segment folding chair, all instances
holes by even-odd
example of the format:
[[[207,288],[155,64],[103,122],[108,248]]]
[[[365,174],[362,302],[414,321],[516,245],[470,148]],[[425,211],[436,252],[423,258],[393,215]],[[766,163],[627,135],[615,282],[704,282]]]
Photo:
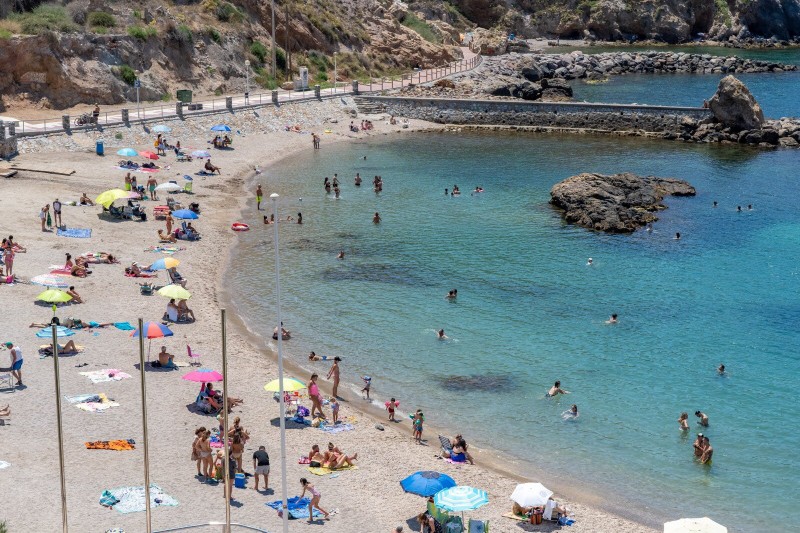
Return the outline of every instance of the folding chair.
[[[188,193],[191,194],[192,192],[192,182],[189,182],[185,183],[183,190],[184,193]]]
[[[200,360],[201,354],[192,351],[190,345],[187,344],[187,351],[190,363],[190,365],[197,366],[202,366]]]
[[[0,389],[11,389],[12,393],[16,391],[16,387],[14,385],[14,379],[9,369],[2,369],[0,372]]]

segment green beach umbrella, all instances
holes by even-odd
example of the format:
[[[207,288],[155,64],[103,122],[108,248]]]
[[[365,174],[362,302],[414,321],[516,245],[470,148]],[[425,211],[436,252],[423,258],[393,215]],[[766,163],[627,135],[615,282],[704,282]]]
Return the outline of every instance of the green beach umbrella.
[[[63,303],[72,300],[72,296],[61,290],[57,289],[48,289],[39,294],[36,298],[36,300],[51,303]]]

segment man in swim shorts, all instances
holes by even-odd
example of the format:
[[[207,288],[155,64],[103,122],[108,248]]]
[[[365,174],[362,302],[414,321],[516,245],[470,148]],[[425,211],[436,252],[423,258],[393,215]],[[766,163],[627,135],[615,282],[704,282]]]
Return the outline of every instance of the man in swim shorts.
[[[567,394],[571,393],[560,388],[560,381],[555,381],[554,385],[551,387],[546,395],[546,397],[554,397],[559,394]]]
[[[260,210],[260,205],[263,198],[262,186],[259,184],[257,187],[256,194],[257,206],[257,210]]]
[[[13,376],[17,381],[17,386],[23,385],[21,374],[21,369],[23,365],[23,356],[20,348],[16,346],[11,342],[8,342],[4,345],[10,350],[11,364],[10,369]]]

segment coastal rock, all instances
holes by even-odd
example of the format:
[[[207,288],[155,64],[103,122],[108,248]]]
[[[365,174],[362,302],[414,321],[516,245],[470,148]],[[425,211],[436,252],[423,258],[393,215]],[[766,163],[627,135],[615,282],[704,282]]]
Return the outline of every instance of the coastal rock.
[[[551,204],[564,211],[564,219],[569,223],[595,230],[611,233],[630,233],[643,226],[659,219],[653,212],[667,208],[661,202],[665,196],[692,196],[696,194],[695,188],[685,181],[672,178],[643,177],[630,173],[607,175],[592,173],[583,173],[569,178],[555,185],[551,190]]]
[[[720,81],[717,91],[709,101],[709,106],[717,120],[724,125],[743,130],[761,129],[765,121],[763,111],[750,92],[742,82],[730,74]]]

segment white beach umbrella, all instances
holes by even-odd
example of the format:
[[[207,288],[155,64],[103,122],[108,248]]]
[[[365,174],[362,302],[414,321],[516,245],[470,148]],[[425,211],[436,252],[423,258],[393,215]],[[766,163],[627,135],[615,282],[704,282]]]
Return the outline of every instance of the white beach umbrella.
[[[156,190],[161,191],[165,191],[169,192],[181,190],[183,189],[183,187],[175,183],[170,182],[166,182],[156,186]]]
[[[509,498],[524,507],[544,506],[554,493],[540,483],[525,483],[523,484],[518,484]]]
[[[701,518],[686,518],[670,522],[664,523],[664,533],[727,533],[727,528],[719,524],[707,517]]]

